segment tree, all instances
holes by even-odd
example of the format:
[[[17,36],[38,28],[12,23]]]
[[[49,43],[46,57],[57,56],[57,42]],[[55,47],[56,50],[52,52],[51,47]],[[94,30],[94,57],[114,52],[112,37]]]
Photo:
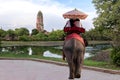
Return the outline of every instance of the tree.
[[[50,40],[62,40],[65,34],[64,34],[63,30],[55,30],[57,31],[53,31],[48,35],[50,36],[48,36]]]
[[[5,37],[7,33],[5,33],[7,32],[2,29],[0,29],[0,37],[3,38]]]
[[[22,35],[24,36],[19,36],[19,40],[22,41],[31,41],[31,37],[30,37],[26,35]]]
[[[113,63],[119,66],[120,66],[120,0],[93,0],[93,2],[96,8],[98,15],[98,17],[94,19],[94,26],[97,27],[102,27],[106,29],[109,29],[108,33],[109,32],[111,32],[112,37],[111,37],[113,41],[113,46],[114,46],[111,54],[111,58]],[[106,32],[105,30],[104,34]]]
[[[15,34],[14,30],[10,29],[7,31],[7,36],[6,34],[7,40],[14,40],[16,35]]]
[[[16,27],[15,32],[17,35],[18,36],[29,35],[29,30],[26,28],[17,28]]]
[[[32,36],[32,40],[42,41],[46,41],[48,37],[49,36],[41,32],[40,32],[37,34]]]
[[[98,17],[94,19],[94,26],[97,27],[101,27],[105,29],[106,29],[110,30],[108,31],[112,33],[112,38],[114,42],[114,47],[120,47],[120,40],[119,42],[120,38],[120,34],[119,36],[120,32],[120,17],[119,19],[120,15],[120,5],[119,7],[120,3],[120,0],[93,0],[93,2],[96,8],[98,15]]]
[[[39,33],[40,32],[36,29],[32,29],[32,31],[31,35],[35,35]]]

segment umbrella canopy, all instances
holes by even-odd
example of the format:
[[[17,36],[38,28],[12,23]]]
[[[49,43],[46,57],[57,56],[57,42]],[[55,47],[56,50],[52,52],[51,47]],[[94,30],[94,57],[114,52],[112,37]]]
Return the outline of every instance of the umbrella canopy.
[[[88,15],[76,9],[73,10],[65,13],[64,12],[63,16],[66,20],[66,18],[72,19],[76,18],[81,19],[85,19]]]

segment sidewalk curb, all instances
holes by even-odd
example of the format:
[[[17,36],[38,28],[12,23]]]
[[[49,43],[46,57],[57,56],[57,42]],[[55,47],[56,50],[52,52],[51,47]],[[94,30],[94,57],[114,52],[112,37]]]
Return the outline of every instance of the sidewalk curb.
[[[60,62],[48,60],[41,59],[31,58],[6,58],[2,57],[4,58],[0,58],[0,60],[23,60],[34,61],[48,63],[53,64],[61,66],[68,66],[67,63]],[[83,66],[84,69],[92,70],[106,73],[113,74],[119,74],[120,76],[120,70],[114,70],[101,68],[93,67],[87,66]]]

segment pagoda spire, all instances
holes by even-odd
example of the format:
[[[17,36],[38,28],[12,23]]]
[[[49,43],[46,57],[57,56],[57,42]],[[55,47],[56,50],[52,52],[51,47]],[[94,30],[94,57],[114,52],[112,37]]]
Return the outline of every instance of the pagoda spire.
[[[40,32],[44,31],[43,22],[43,15],[41,11],[39,11],[37,15],[36,23],[36,27],[39,32]]]

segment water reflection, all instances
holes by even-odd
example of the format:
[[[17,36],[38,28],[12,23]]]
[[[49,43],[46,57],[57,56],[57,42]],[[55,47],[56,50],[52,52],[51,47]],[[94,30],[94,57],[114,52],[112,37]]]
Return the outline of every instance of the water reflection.
[[[84,56],[84,60],[85,59],[92,56],[92,55],[89,54],[91,53],[86,52]]]
[[[13,46],[11,47],[3,47],[0,49],[0,53],[7,53],[5,54],[9,53],[10,55],[10,53],[15,54],[19,54],[23,55],[21,54],[30,55],[34,55],[46,57],[61,58],[62,58],[62,46],[54,47],[40,47],[36,46],[38,47],[33,46],[35,47],[27,46],[15,46],[17,47]],[[95,46],[90,46],[86,47],[86,51],[84,59],[85,58],[87,58],[91,56],[95,55],[96,51],[101,50],[103,48],[105,48],[105,44],[103,47],[103,44],[101,49],[100,45],[95,45],[97,46],[93,45]],[[108,45],[107,46],[108,48]]]
[[[7,48],[2,48],[2,52],[7,52],[9,51],[5,49]]]
[[[43,54],[44,57],[51,57],[58,58],[62,58],[62,56],[57,54],[52,53],[49,51],[45,51]]]
[[[27,53],[30,55],[32,55],[32,50],[30,46],[28,49],[29,52]]]

